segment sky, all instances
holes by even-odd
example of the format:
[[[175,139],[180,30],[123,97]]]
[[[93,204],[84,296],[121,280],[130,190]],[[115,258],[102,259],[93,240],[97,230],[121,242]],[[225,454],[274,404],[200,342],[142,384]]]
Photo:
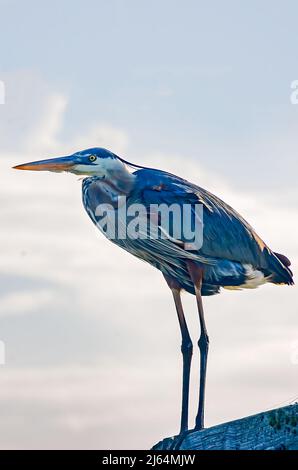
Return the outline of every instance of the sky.
[[[81,204],[81,184],[76,175],[14,172],[10,166],[31,160],[62,155],[93,146],[104,146],[130,161],[171,171],[214,192],[240,212],[273,249],[290,257],[294,273],[298,263],[297,231],[298,105],[291,104],[291,82],[298,79],[297,56],[297,2],[254,1],[244,4],[236,1],[118,0],[11,1],[0,0],[0,81],[5,89],[5,102],[0,107],[0,340],[5,344],[6,360],[0,367],[0,449],[148,449],[162,438],[179,432],[181,366],[179,329],[170,293],[159,272],[105,240],[89,220]],[[227,292],[204,300],[210,343],[207,383],[206,423],[207,427],[298,400],[298,288],[265,286],[253,291]],[[194,297],[184,294],[183,301],[195,344],[199,333]],[[198,381],[198,355],[195,351],[192,371],[190,425],[195,421]]]

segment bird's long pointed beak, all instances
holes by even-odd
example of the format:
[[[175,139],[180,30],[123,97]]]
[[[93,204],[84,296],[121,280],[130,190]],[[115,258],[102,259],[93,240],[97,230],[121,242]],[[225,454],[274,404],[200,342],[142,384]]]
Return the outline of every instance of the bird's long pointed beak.
[[[49,171],[56,172],[69,171],[73,166],[77,164],[74,158],[70,156],[65,157],[60,157],[56,158],[37,161],[14,166],[13,169],[23,170],[42,171]]]

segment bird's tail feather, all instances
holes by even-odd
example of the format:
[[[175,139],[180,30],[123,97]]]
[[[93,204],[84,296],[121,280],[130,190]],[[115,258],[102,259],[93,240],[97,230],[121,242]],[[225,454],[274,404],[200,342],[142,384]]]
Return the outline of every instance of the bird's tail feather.
[[[272,283],[279,284],[283,284],[294,285],[293,274],[289,267],[291,264],[290,260],[284,255],[274,252],[268,250],[267,259],[271,271],[270,280]]]

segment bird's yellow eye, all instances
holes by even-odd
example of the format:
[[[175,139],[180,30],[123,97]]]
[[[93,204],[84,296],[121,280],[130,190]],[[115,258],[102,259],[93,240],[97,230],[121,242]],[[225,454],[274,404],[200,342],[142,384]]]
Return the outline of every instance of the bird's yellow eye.
[[[89,161],[92,162],[93,162],[98,158],[94,155],[90,155],[89,157]]]

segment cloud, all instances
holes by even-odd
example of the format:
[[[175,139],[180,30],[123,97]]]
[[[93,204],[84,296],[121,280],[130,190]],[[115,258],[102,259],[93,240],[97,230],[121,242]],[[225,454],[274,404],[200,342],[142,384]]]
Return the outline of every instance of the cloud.
[[[37,310],[48,303],[52,299],[53,295],[52,291],[46,290],[36,290],[28,291],[23,291],[12,292],[6,295],[3,295],[0,299],[0,315],[23,314]]]
[[[27,153],[45,155],[48,153],[55,151],[59,146],[59,140],[58,142],[59,133],[63,127],[63,119],[67,104],[67,99],[63,94],[53,93],[45,100],[42,118],[32,130],[26,140],[25,147]]]

